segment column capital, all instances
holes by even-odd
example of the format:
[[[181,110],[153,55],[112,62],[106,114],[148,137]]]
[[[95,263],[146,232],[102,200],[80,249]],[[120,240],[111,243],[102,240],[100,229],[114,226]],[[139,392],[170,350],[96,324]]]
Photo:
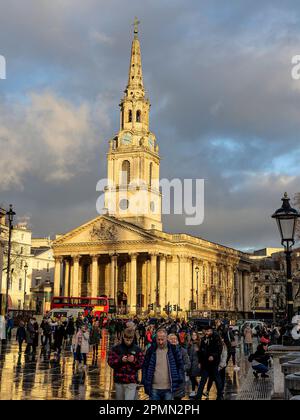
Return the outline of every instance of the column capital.
[[[115,253],[110,252],[109,255],[110,258],[113,258],[115,259],[120,255],[118,254],[114,252]]]
[[[63,256],[54,256],[55,263],[62,263],[63,261]]]
[[[98,261],[99,255],[97,254],[92,254],[90,255],[91,257],[93,262],[96,261]]]
[[[157,252],[151,252],[149,253],[150,257],[156,257],[160,254]]]
[[[80,255],[78,254],[73,254],[75,255],[71,255],[71,258],[74,260],[72,261],[78,263],[80,259]]]
[[[129,255],[131,259],[136,259],[137,258],[139,254],[137,253],[130,253],[127,255]]]

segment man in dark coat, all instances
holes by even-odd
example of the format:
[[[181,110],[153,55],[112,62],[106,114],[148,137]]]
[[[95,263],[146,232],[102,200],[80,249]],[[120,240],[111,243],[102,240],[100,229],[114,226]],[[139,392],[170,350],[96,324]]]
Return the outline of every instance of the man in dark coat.
[[[66,337],[66,331],[64,326],[61,321],[58,321],[58,325],[54,333],[54,344],[57,360],[60,356],[60,355],[64,338]]]
[[[199,354],[199,361],[201,368],[201,379],[197,393],[196,398],[197,400],[201,400],[204,388],[209,377],[216,383],[217,391],[217,399],[219,400],[223,399],[222,392],[222,385],[219,373],[218,367],[220,362],[222,351],[222,342],[219,334],[213,331],[212,327],[206,327],[205,333],[205,337],[201,341],[198,356]]]

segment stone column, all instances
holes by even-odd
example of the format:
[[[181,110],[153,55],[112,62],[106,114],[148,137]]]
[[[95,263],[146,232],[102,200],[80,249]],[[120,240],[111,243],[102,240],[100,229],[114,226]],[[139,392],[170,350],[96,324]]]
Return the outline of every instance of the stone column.
[[[160,266],[159,285],[159,303],[161,308],[161,312],[164,312],[164,307],[165,307],[167,303],[166,298],[166,256],[161,254],[160,259]]]
[[[77,255],[73,257],[73,282],[72,280],[73,285],[72,296],[74,297],[78,297],[79,295],[79,261],[80,257],[81,256]]]
[[[55,257],[55,262],[54,281],[54,296],[60,296],[60,291],[61,273],[61,267],[62,257]]]
[[[186,257],[180,257],[179,260],[179,299],[178,303],[182,311],[188,310],[189,308],[189,304],[191,293],[191,280],[187,272],[187,261],[188,261]]]
[[[130,283],[129,287],[130,291],[130,301],[129,303],[130,307],[129,312],[130,310],[130,314],[134,315],[136,314],[137,306],[137,254],[130,254],[131,259],[130,270]]]
[[[65,271],[64,288],[64,296],[68,297],[69,295],[70,297],[70,262],[69,260],[65,260]]]
[[[243,289],[244,307],[244,312],[246,312],[250,311],[250,283],[249,272],[245,271],[244,270],[242,274],[243,280]]]
[[[151,254],[151,274],[150,293],[150,304],[154,303],[153,304],[155,308],[156,301],[156,297],[157,279],[157,254]]]
[[[91,289],[91,296],[93,297],[97,297],[98,293],[99,274],[98,261],[98,255],[92,255],[92,270]]]
[[[110,297],[115,299],[117,305],[117,255],[113,255],[115,254],[109,256],[111,256],[111,264],[110,283],[110,293],[109,295]]]

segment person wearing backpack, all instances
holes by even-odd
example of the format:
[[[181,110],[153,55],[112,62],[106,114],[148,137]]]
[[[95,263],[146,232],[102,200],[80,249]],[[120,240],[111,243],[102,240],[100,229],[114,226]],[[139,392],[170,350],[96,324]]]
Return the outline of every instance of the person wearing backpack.
[[[248,359],[248,361],[252,364],[253,374],[257,379],[261,373],[261,378],[268,378],[267,372],[269,371],[268,365],[271,357],[268,353],[267,355],[268,344],[263,342],[259,344],[255,353],[250,355]]]

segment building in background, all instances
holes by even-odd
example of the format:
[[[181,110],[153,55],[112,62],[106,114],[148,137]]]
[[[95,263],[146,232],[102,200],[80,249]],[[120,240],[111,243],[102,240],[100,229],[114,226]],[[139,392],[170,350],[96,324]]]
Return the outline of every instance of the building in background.
[[[275,248],[268,248],[265,253],[261,250],[256,252],[250,257],[252,261],[251,270],[251,286],[250,305],[253,318],[278,320],[284,318],[286,313],[286,261],[284,252]],[[295,311],[300,311],[300,249],[295,249],[292,255],[293,292]]]
[[[31,278],[31,300],[34,302],[35,308],[38,314],[43,314],[50,310],[51,296],[52,296],[54,279],[54,261],[52,247],[52,241],[48,238],[32,238],[31,251],[32,256],[31,261],[31,267],[32,271]]]
[[[10,259],[11,267],[10,281],[8,286],[9,308],[14,309],[33,309],[30,304],[30,297],[31,261],[31,240],[32,232],[27,227],[27,223],[19,223],[13,226],[12,234],[11,261]],[[1,293],[6,294],[7,263],[8,229],[7,223],[2,225],[4,249],[3,250],[4,254],[3,258],[2,275]]]

